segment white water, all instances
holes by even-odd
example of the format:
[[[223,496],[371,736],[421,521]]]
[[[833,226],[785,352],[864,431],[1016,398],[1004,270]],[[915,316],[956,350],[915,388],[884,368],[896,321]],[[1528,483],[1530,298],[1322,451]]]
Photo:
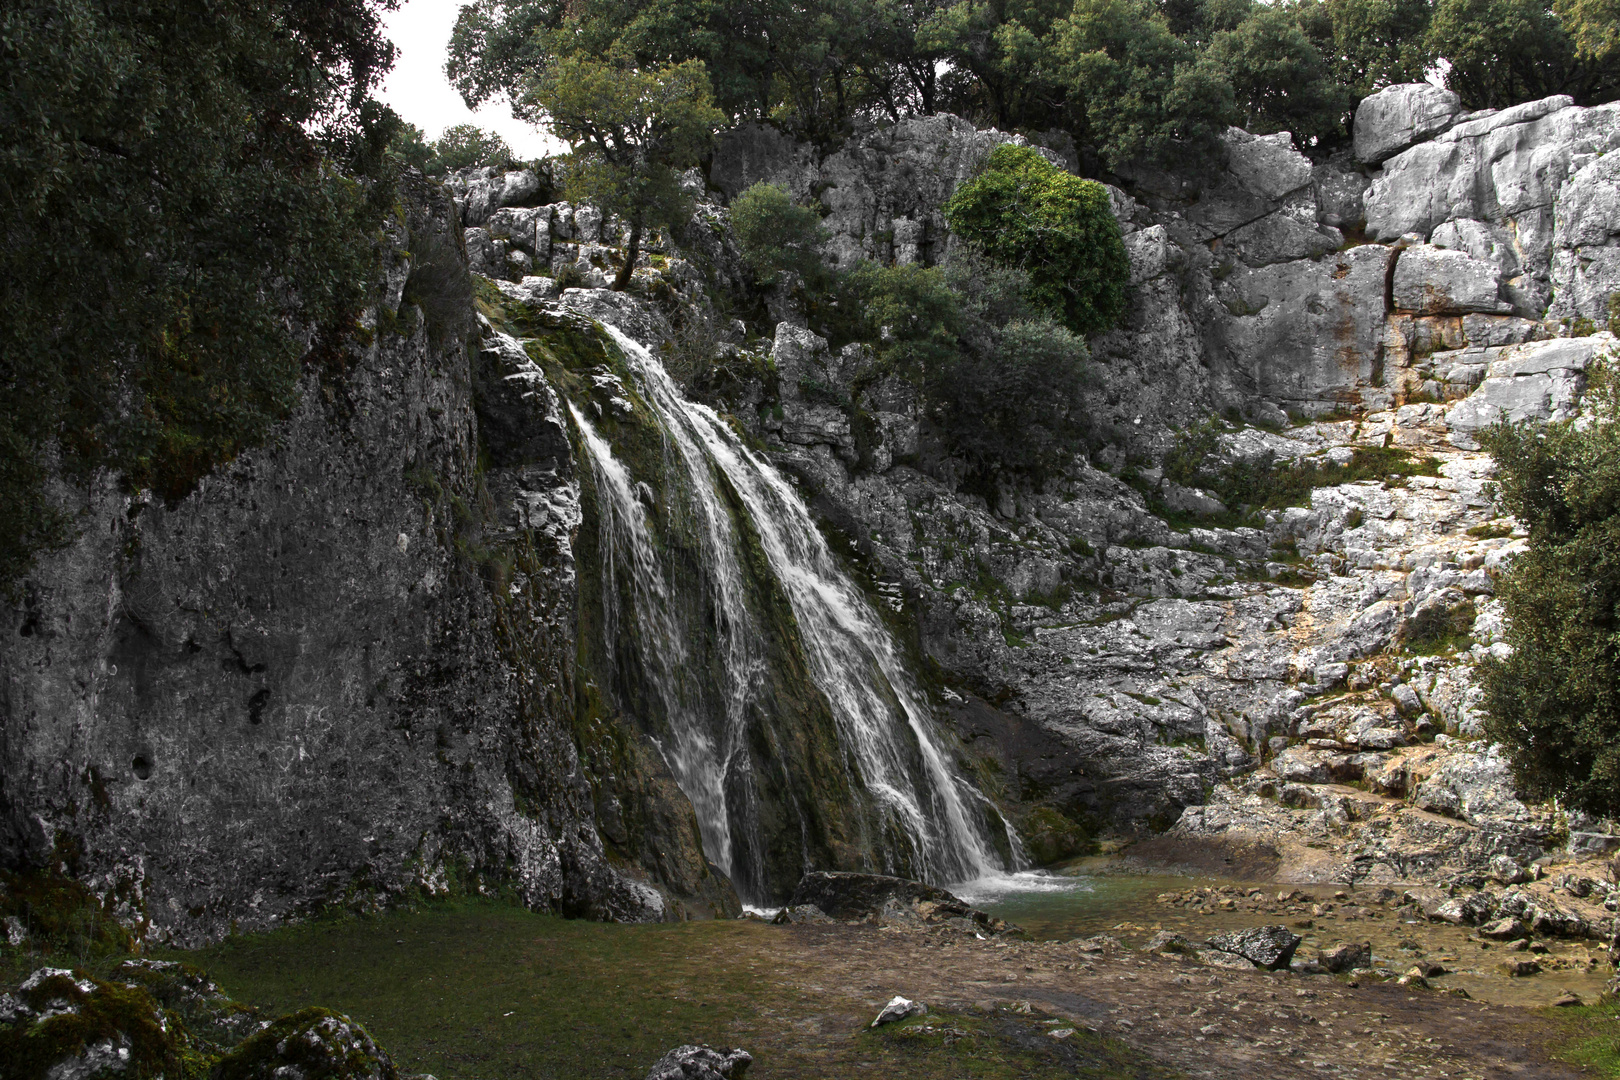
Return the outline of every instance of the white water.
[[[908,848],[902,861],[912,875],[939,883],[977,879],[1001,873],[1001,862],[980,834],[983,796],[953,774],[933,732],[931,717],[884,625],[834,559],[802,501],[781,474],[747,448],[715,411],[684,399],[659,363],[638,342],[607,326],[628,360],[639,394],[657,416],[667,438],[667,462],[685,474],[691,497],[663,508],[668,527],[685,527],[701,545],[708,614],[725,673],[721,702],[694,687],[694,652],[681,611],[692,600],[677,596],[651,537],[645,495],[605,441],[578,409],[571,409],[591,461],[602,522],[605,615],[610,644],[616,631],[619,575],[625,575],[651,676],[670,724],[671,740],[659,747],[697,813],[707,856],[730,873],[746,900],[761,895],[762,883],[739,879],[737,870],[762,860],[740,858],[739,845],[758,854],[764,846],[746,798],[750,790],[744,725],[764,674],[760,636],[743,601],[745,585],[738,562],[739,539],[719,489],[722,479],[735,495],[792,609],[812,680],[832,709],[852,785],[875,796],[883,817],[879,846],[897,834]]]

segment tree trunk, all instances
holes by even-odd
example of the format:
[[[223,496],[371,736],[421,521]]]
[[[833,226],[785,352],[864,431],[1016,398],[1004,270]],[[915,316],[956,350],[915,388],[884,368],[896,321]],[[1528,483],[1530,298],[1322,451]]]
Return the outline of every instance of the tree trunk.
[[[613,291],[624,291],[630,284],[638,257],[642,235],[642,222],[638,219],[632,222],[630,235],[625,252],[625,261],[612,286]]]

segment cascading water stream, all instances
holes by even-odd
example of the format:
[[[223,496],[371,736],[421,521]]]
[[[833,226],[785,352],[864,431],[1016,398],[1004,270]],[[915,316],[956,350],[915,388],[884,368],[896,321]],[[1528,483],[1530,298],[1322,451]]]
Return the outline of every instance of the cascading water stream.
[[[986,841],[987,819],[1001,823],[977,790],[954,774],[933,734],[931,717],[882,621],[839,566],[797,493],[780,473],[750,450],[713,410],[684,399],[661,365],[638,343],[608,324],[607,331],[625,355],[636,390],[663,430],[667,467],[682,480],[679,498],[666,494],[659,518],[649,519],[651,497],[581,411],[570,407],[591,465],[600,522],[605,627],[610,645],[625,617],[636,619],[640,657],[670,731],[658,746],[697,813],[707,856],[729,873],[745,899],[762,899],[766,889],[758,871],[766,844],[751,806],[747,724],[760,713],[767,658],[749,605],[740,554],[747,540],[755,542],[790,608],[810,679],[831,710],[852,788],[871,794],[881,818],[877,836],[867,836],[868,847],[904,849],[872,869],[904,869],[914,876],[942,882],[969,880],[1001,871],[1003,861]],[[662,527],[683,529],[701,552],[701,604],[682,595],[677,572],[653,535]],[[698,685],[692,632],[704,622],[724,673],[717,691]],[[619,597],[626,596],[634,612],[619,611]]]

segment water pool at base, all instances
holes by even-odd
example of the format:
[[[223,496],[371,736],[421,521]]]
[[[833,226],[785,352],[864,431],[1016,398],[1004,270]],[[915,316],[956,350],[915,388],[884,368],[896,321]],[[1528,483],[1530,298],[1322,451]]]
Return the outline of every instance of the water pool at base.
[[[1375,965],[1401,975],[1421,959],[1441,964],[1448,972],[1429,980],[1440,991],[1460,987],[1479,1000],[1534,1007],[1549,1005],[1568,990],[1590,1003],[1597,999],[1612,974],[1601,942],[1545,939],[1546,953],[1511,952],[1503,943],[1479,941],[1475,929],[1431,922],[1378,900],[1378,890],[1327,884],[1295,885],[1128,871],[1113,859],[1086,859],[1049,871],[1028,872],[961,883],[948,887],[970,903],[1019,926],[1040,940],[1070,940],[1107,932],[1130,947],[1140,947],[1159,930],[1179,932],[1195,943],[1227,930],[1282,922],[1303,938],[1296,955],[1303,960],[1340,941],[1371,942]],[[1201,909],[1160,901],[1160,896],[1203,889],[1260,892],[1271,911],[1222,910],[1217,901]],[[1511,978],[1500,969],[1504,960],[1534,958],[1545,968],[1537,975]],[[1298,896],[1297,900],[1278,902],[1278,894]]]

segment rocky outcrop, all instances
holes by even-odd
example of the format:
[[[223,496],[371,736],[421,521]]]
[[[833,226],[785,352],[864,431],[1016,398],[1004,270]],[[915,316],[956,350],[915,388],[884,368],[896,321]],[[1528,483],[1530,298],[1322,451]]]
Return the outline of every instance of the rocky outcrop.
[[[362,337],[335,364],[309,370],[297,406],[265,447],[245,453],[172,507],[99,478],[80,499],[81,539],[37,566],[4,616],[12,630],[0,655],[0,857],[13,868],[63,868],[115,901],[122,916],[152,939],[188,944],[281,922],[334,903],[367,906],[405,895],[504,889],[537,908],[628,919],[658,918],[664,900],[608,867],[572,739],[575,584],[569,542],[577,517],[571,458],[551,401],[523,393],[465,346],[472,310],[452,204],[436,188],[416,188],[393,256]]]

